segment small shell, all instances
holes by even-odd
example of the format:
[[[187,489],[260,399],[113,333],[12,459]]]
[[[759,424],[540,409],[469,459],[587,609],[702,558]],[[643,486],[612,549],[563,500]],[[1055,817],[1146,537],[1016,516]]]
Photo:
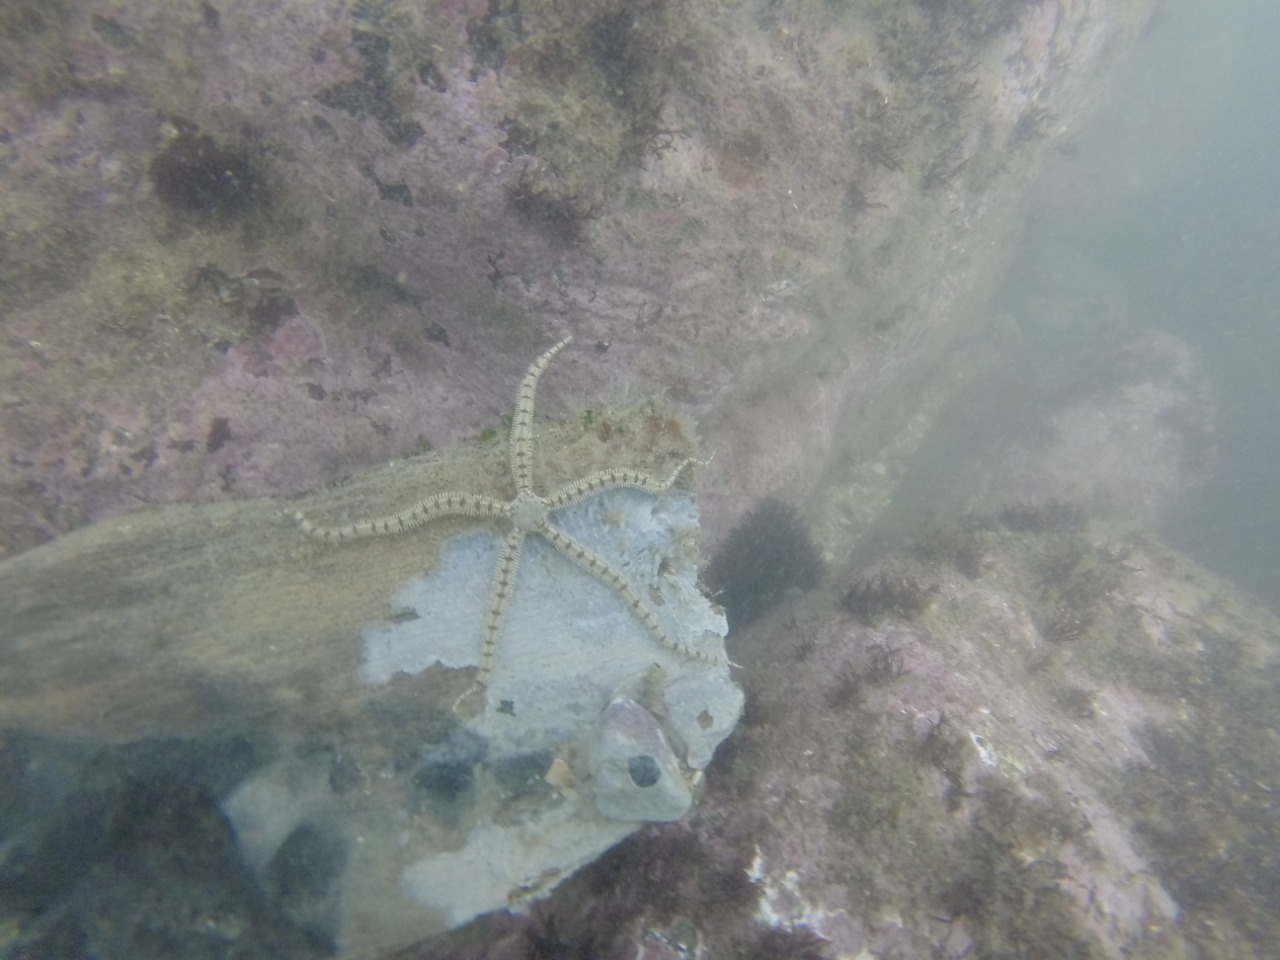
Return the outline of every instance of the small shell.
[[[555,757],[544,776],[544,780],[559,791],[566,799],[576,795],[576,779],[567,762],[562,757]]]

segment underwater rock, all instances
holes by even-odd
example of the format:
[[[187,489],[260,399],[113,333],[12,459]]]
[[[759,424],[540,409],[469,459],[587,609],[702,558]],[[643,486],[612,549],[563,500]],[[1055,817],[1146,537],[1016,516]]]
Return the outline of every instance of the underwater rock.
[[[590,769],[595,782],[596,806],[601,815],[614,819],[636,821],[674,821],[684,816],[693,805],[693,794],[681,771],[678,758],[669,745],[655,717],[639,704],[626,696],[613,700],[599,718],[597,733],[590,760]]]
[[[0,565],[1,722],[67,743],[115,742],[143,752],[161,736],[243,735],[264,746],[215,791],[214,802],[234,834],[239,857],[263,889],[277,892],[290,918],[332,939],[338,957],[377,957],[496,909],[521,909],[651,819],[674,820],[688,811],[703,769],[736,723],[744,700],[724,657],[725,618],[700,591],[697,579],[699,512],[690,493],[615,489],[556,511],[548,524],[614,569],[625,590],[586,572],[534,531],[525,536],[484,693],[459,700],[482,657],[500,532],[465,518],[391,536],[328,544],[307,538],[274,501],[162,508],[109,519]],[[510,469],[506,449],[482,442],[405,461],[294,504],[321,521],[386,513],[435,490],[499,490]],[[633,424],[645,422],[652,410],[610,416],[618,428],[606,439],[583,421],[540,425],[537,487],[548,490],[619,463],[662,477],[697,451],[681,439],[656,447]],[[300,863],[322,860],[331,883],[306,891],[296,883]],[[660,644],[632,597],[672,643]],[[632,783],[620,789],[612,757]],[[611,705],[626,701],[626,723]]]
[[[50,51],[46,94],[23,103],[22,82],[2,91],[14,121],[4,181],[17,211],[4,279],[12,282],[9,399],[0,411],[1,549],[15,551],[138,503],[223,499],[218,507],[114,517],[0,568],[0,718],[57,736],[119,739],[145,746],[158,735],[216,729],[267,731],[283,758],[244,772],[244,791],[219,790],[220,807],[266,827],[259,868],[279,883],[295,847],[346,850],[335,930],[341,954],[384,952],[501,900],[509,878],[537,870],[514,853],[539,832],[522,818],[539,803],[562,829],[556,878],[634,825],[596,817],[580,758],[551,755],[556,785],[514,788],[508,775],[546,752],[514,745],[426,771],[423,757],[451,734],[436,672],[393,669],[380,684],[361,681],[361,630],[387,619],[386,601],[437,562],[430,540],[374,541],[327,554],[273,525],[275,505],[238,498],[313,486],[339,472],[473,434],[481,411],[492,411],[508,352],[539,331],[568,328],[596,345],[605,371],[578,370],[579,384],[611,381],[620,393],[678,396],[690,409],[727,411],[711,444],[726,478],[711,494],[726,517],[789,477],[801,489],[820,473],[849,409],[864,423],[895,405],[869,402],[920,373],[922,344],[972,283],[973,265],[950,251],[986,247],[981,218],[1007,200],[1005,138],[1020,105],[1049,93],[1066,67],[1082,77],[1118,30],[1090,4],[1030,7],[1054,42],[1028,32],[971,82],[968,49],[929,63],[936,82],[910,80],[931,36],[919,28],[857,69],[885,90],[846,80],[862,54],[833,43],[816,66],[762,43],[753,10],[733,21],[693,4],[677,35],[699,37],[698,84],[733,96],[673,100],[666,132],[589,177],[612,201],[581,244],[545,214],[591,212],[591,202],[529,209],[527,183],[555,166],[545,134],[537,149],[504,120],[516,108],[600,147],[598,130],[540,55],[486,63],[473,56],[473,5],[437,5],[411,34],[381,3],[358,3],[333,12],[299,0],[204,11],[204,27],[160,4],[129,9],[93,0],[45,20],[57,35],[22,51]],[[150,229],[164,201],[136,190],[162,118],[178,112],[211,131],[270,132],[254,182],[279,185],[280,225],[241,221],[253,231]],[[208,292],[181,292],[175,280],[210,262],[237,274],[267,268],[298,277],[298,314],[248,318]],[[656,649],[666,675],[659,713],[634,674],[632,696],[662,728],[694,732],[667,742],[693,771],[707,763],[717,739],[694,730],[705,665],[673,669]],[[925,117],[949,85],[973,83],[979,95],[952,97],[953,120],[913,145],[906,172],[866,156],[866,147]],[[843,277],[827,301],[879,305],[895,289],[928,306],[894,328],[863,307],[816,310],[795,294],[816,278]],[[518,699],[494,696],[472,730],[551,700],[548,687],[525,693],[513,668]],[[780,219],[776,190],[743,190],[742,165],[808,200]],[[850,177],[876,202],[861,218],[854,246],[828,241],[846,235]],[[460,811],[474,793],[506,818],[459,837]],[[357,481],[332,494],[367,515],[369,486]],[[581,62],[592,103],[621,92]],[[447,911],[422,919],[434,885],[455,887]],[[549,49],[559,27],[545,22],[520,48]],[[439,465],[398,480],[410,503]],[[434,65],[390,63],[379,60],[430,47]],[[772,361],[807,341],[794,377]],[[423,82],[382,97],[384,79],[417,75]],[[979,151],[959,161],[951,147],[971,132]],[[735,692],[725,683],[716,722],[727,724]],[[456,854],[432,859],[401,839],[410,838]],[[847,267],[876,251],[876,279]],[[955,205],[919,192],[922,172],[927,189],[956,191]],[[254,336],[221,352],[227,326]],[[893,108],[862,119],[865,97]],[[823,37],[832,23],[800,12]],[[751,147],[786,144],[790,159]],[[591,696],[613,696],[618,685],[601,682]],[[608,700],[581,707],[598,720]],[[511,622],[498,656],[511,654]],[[538,561],[533,542],[521,576]]]
[[[733,649],[752,699],[752,722],[742,724],[713,768],[684,845],[716,851],[730,863],[747,861],[760,898],[746,922],[722,909],[693,913],[707,956],[725,941],[752,943],[758,926],[808,931],[830,942],[819,955],[895,957],[1186,957],[1222,951],[1258,956],[1280,931],[1274,903],[1280,757],[1273,731],[1280,716],[1280,631],[1274,614],[1146,535],[1123,534],[1092,518],[1078,529],[996,530],[983,542],[993,561],[979,583],[951,570],[909,624],[887,615],[876,627],[856,624],[835,597],[808,596],[793,619],[764,624]],[[1095,619],[1071,644],[1058,644],[1035,627],[1039,612],[1057,600],[1059,562],[1064,543],[1078,543],[1076,567],[1107,572],[1105,592],[1087,597]],[[780,646],[800,631],[812,641],[807,655],[780,660]],[[915,563],[905,549],[882,556],[880,569],[911,570]],[[668,918],[646,904],[635,928],[662,929]],[[1231,771],[1250,770],[1248,783]]]
[[[469,741],[477,744],[477,775],[465,818],[480,825],[469,833],[461,850],[427,854],[404,869],[401,888],[430,911],[444,915],[451,926],[547,889],[644,822],[678,820],[693,806],[692,782],[736,724],[744,699],[724,664],[691,659],[658,644],[619,594],[566,560],[536,535],[523,543],[518,580],[499,635],[494,666],[483,694],[485,708],[461,720]],[[659,498],[637,491],[617,489],[558,512],[555,523],[565,534],[616,565],[646,599],[669,637],[722,660],[725,621],[697,588],[697,556],[683,548],[696,528],[698,510],[689,496],[676,492]],[[447,542],[439,571],[409,583],[394,599],[395,617],[366,627],[360,676],[370,685],[394,684],[438,664],[464,668],[479,664],[487,598],[500,543],[495,533],[475,532]],[[552,756],[571,773],[573,787],[551,790],[525,810],[518,827],[496,823],[512,799],[493,773],[500,764],[531,756]],[[453,878],[461,863],[490,863],[490,871],[461,884]]]

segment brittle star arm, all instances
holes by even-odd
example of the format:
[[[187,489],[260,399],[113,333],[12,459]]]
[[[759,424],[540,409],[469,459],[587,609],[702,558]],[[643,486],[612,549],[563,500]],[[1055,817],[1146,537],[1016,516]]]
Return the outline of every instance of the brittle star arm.
[[[464,700],[486,688],[494,665],[499,634],[510,602],[519,565],[520,552],[526,533],[515,528],[505,537],[496,562],[489,596],[489,605],[486,613],[483,639],[476,678],[469,688],[462,693],[454,703],[455,711]]]
[[[691,465],[705,465],[706,461],[701,461],[694,458],[687,458],[677,465],[665,480],[660,481],[643,472],[618,468],[610,468],[594,472],[555,491],[546,501],[548,512],[574,505],[603,492],[621,488],[638,489],[656,495],[660,495],[670,490],[682,472]]]
[[[548,524],[538,531],[556,550],[577,566],[617,592],[624,600],[633,613],[644,625],[652,637],[662,646],[683,657],[720,666],[729,665],[725,659],[698,649],[672,638],[665,632],[655,616],[623,574],[603,558],[552,526]]]
[[[509,446],[510,464],[517,494],[532,492],[533,440],[532,420],[534,412],[537,385],[545,369],[557,353],[572,340],[567,337],[540,355],[529,368],[518,389],[511,427]]]
[[[458,516],[489,518],[504,518],[507,514],[507,505],[491,497],[460,492],[446,492],[429,497],[398,513],[353,523],[342,527],[317,527],[298,510],[290,516],[304,533],[315,538],[328,541],[340,541],[362,537],[396,533],[411,530],[439,517]]]

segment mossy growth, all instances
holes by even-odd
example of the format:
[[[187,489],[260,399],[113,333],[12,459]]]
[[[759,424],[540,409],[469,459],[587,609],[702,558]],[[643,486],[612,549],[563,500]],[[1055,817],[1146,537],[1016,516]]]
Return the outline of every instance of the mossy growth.
[[[748,874],[749,859],[739,860],[709,847],[686,825],[672,824],[644,827],[563,883],[552,896],[536,904],[528,918],[510,922],[504,938],[510,952],[485,953],[482,943],[495,941],[494,914],[432,941],[430,955],[445,960],[485,956],[523,958],[530,960],[614,960],[634,956],[640,931],[668,927],[667,939],[697,945],[697,926],[689,920],[713,914],[721,919],[748,925],[756,912],[762,889]],[[734,954],[745,957],[823,957],[823,953],[743,953]],[[791,940],[792,947],[805,942],[816,949],[822,940]]]
[[[1035,570],[1040,586],[1040,608],[1035,620],[1043,637],[1054,642],[1076,641],[1088,634],[1109,610],[1110,598],[1123,581],[1123,571],[1112,558],[1082,536],[1051,534],[1046,539]]]
[[[985,540],[985,534],[989,526],[982,517],[943,515],[929,518],[920,528],[913,539],[912,552],[921,561],[936,567],[947,566],[954,568],[971,581],[979,579],[991,563],[990,552]]]
[[[910,620],[925,610],[938,588],[937,584],[924,580],[907,570],[894,567],[881,567],[857,572],[846,581],[841,594],[841,604],[844,609],[865,623],[875,625],[885,618]]]
[[[791,929],[783,927],[763,927],[748,940],[737,945],[737,956],[745,960],[827,960],[831,955],[826,949],[828,941],[802,925]]]
[[[910,836],[922,831],[931,816],[933,805],[921,769],[906,749],[900,751],[873,744],[872,739],[859,737],[851,745],[841,769],[842,780],[848,787],[830,812],[831,825],[838,832],[871,845],[895,848],[900,844],[909,845]]]
[[[788,504],[774,498],[766,498],[732,530],[705,571],[704,580],[716,600],[724,607],[731,632],[747,627],[778,605],[792,591],[806,591],[815,586],[822,577],[824,565],[820,551],[796,510]]]
[[[15,89],[33,105],[47,105],[76,89],[76,83],[69,66],[73,59],[70,50],[70,30],[74,6],[66,0],[6,0],[0,7],[0,89]]]
[[[1280,666],[1275,661],[1260,667],[1242,652],[1246,639],[1223,632],[1212,636],[1199,630],[1206,653],[1193,659],[1181,659],[1183,677],[1168,677],[1194,723],[1177,727],[1151,725],[1142,735],[1147,762],[1133,765],[1116,791],[1116,804],[1130,813],[1153,869],[1181,908],[1183,933],[1211,960],[1254,955],[1260,944],[1280,942],[1280,810],[1275,801],[1280,792],[1280,749],[1275,731],[1280,728]],[[1234,648],[1239,654],[1208,655],[1210,647]]]
[[[980,775],[975,783],[961,773],[975,762],[971,742],[944,717],[917,743],[886,743],[882,735],[866,734],[865,725],[875,723],[874,715],[863,713],[860,735],[849,736],[840,768],[843,791],[827,815],[834,836],[843,837],[850,846],[845,855],[832,859],[828,881],[842,884],[855,899],[852,907],[864,915],[891,907],[904,916],[942,918],[961,923],[974,942],[974,955],[995,958],[1068,958],[1094,960],[1105,955],[1094,933],[1079,921],[1075,899],[1066,891],[1068,852],[1088,847],[1089,822],[1052,778],[1040,776],[1017,782],[996,774]],[[954,815],[962,805],[969,812],[961,819]]]
[[[505,91],[507,118],[500,124],[509,154],[532,158],[508,189],[512,207],[559,239],[578,243],[607,200],[618,173],[638,161],[662,134],[659,114],[673,85],[692,87],[699,46],[696,23],[699,6],[660,0],[496,0],[470,5],[474,12],[456,35],[432,9],[390,0],[357,0],[351,11],[359,26],[353,33],[354,54],[361,74],[317,92],[316,99],[322,105],[376,120],[391,143],[410,148],[425,134],[420,124],[403,109],[402,90],[424,89],[440,94],[448,91],[451,77],[465,69],[473,82],[491,74]]]
[[[1074,900],[1061,887],[1066,868],[1056,854],[1077,835],[1080,822],[1067,805],[1052,798],[1030,800],[1020,788],[993,777],[983,784],[982,793],[969,801],[975,809],[972,829],[956,837],[936,816],[939,806],[922,801],[912,792],[909,776],[891,777],[891,790],[863,788],[872,798],[851,807],[847,802],[839,809],[870,831],[859,845],[891,849],[852,860],[858,863],[850,887],[860,889],[869,910],[890,902],[934,916],[965,921],[980,956],[996,958],[1033,957],[1091,960],[1104,956],[1095,935],[1077,921]]]
[[[1088,826],[1049,780],[1036,784],[1037,796],[1031,796],[1021,788],[992,776],[983,785],[982,795],[965,841],[954,848],[947,866],[935,874],[930,895],[937,898],[944,913],[954,919],[965,918],[978,956],[995,958],[1065,958],[1072,960],[1101,960],[1106,954],[1096,935],[1079,921],[1075,902],[1061,886],[1067,869],[1057,855],[1063,845],[1077,839]]]
[[[536,17],[523,16],[514,0],[491,0],[488,11],[467,25],[473,61],[495,71],[519,93],[514,114],[506,124],[510,151],[538,158],[539,164],[529,168],[512,190],[511,200],[518,210],[569,240],[579,239],[584,225],[596,215],[618,170],[637,159],[658,130],[658,115],[669,87],[680,77],[696,46],[688,35],[687,10],[663,0],[552,0],[539,4]]]

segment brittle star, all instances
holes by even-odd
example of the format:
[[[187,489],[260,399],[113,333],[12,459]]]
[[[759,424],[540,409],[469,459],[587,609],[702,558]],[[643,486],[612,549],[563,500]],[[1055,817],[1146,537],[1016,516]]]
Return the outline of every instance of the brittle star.
[[[553,357],[573,339],[565,338],[535,359],[519,385],[509,437],[509,460],[515,491],[514,499],[505,502],[494,497],[455,491],[435,494],[397,513],[331,528],[316,527],[298,510],[291,515],[303,532],[320,540],[335,541],[406,532],[438,518],[460,516],[504,520],[511,525],[498,554],[489,595],[477,675],[473,683],[455,702],[455,710],[466,698],[484,689],[493,670],[501,627],[512,597],[524,538],[530,535],[540,536],[565,558],[617,593],[657,643],[683,657],[725,667],[729,661],[672,638],[624,575],[614,565],[552,524],[552,514],[611,490],[627,488],[660,495],[670,490],[686,467],[703,462],[690,457],[680,462],[666,479],[658,480],[640,471],[617,468],[598,470],[560,487],[546,497],[539,496],[533,488],[533,418],[538,381]]]

